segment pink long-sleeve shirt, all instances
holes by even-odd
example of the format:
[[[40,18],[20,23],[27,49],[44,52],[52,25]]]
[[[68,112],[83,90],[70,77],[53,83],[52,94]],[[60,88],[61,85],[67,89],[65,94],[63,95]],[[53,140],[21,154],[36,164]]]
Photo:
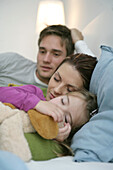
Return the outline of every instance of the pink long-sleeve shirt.
[[[15,87],[17,86],[9,87],[0,87],[0,101],[4,103],[10,103],[12,104],[17,108],[21,110],[23,110],[27,112],[28,110],[32,109],[37,105],[40,100],[46,101],[44,100],[46,100],[41,89],[33,85],[23,85],[25,86],[21,86]]]

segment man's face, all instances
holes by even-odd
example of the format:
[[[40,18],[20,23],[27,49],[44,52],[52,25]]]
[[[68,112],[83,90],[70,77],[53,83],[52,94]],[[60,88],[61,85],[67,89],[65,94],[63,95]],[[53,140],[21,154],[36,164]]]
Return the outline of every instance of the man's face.
[[[38,78],[43,82],[47,84],[48,84],[48,82],[51,77],[55,71],[56,69],[63,60],[65,59],[66,55],[66,48],[64,43],[62,43],[61,38],[59,36],[53,35],[49,35],[45,37],[44,37],[41,42],[39,46],[39,51],[37,57],[37,73],[36,73]]]

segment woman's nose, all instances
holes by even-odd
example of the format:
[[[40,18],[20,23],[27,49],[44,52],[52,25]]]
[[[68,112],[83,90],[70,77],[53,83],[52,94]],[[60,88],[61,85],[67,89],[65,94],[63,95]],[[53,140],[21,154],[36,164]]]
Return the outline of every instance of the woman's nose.
[[[54,88],[54,95],[55,93],[58,97],[58,95],[63,95],[64,92],[63,87],[62,85],[58,85],[58,86]]]

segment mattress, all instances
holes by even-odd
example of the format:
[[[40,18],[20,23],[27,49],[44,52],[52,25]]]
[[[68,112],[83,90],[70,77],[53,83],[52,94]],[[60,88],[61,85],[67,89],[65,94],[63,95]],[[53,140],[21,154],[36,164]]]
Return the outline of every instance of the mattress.
[[[82,163],[77,162],[73,162],[73,157],[71,156],[64,156],[66,157],[62,157],[51,159],[52,160],[42,161],[33,161],[31,160],[30,162],[26,163],[27,166],[29,170],[113,170],[113,165],[112,163],[108,163],[94,162],[80,162]]]

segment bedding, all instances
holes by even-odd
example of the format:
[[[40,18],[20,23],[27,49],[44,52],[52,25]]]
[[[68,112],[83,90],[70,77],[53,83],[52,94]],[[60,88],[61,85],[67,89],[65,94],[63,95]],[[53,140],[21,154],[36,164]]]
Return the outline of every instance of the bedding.
[[[14,154],[10,152],[4,151],[0,151],[0,170],[28,170],[27,166],[25,165],[24,161],[22,161],[19,157]]]
[[[101,46],[101,55],[99,60],[94,70],[91,80],[90,87],[90,91],[96,94],[97,95],[98,109],[98,114],[92,117],[89,122],[80,129],[74,136],[71,147],[74,151],[75,155],[74,157],[74,161],[81,162],[88,162],[92,161],[99,162],[113,162],[113,99],[113,52],[113,48],[106,46]]]
[[[41,137],[35,130],[31,124],[29,117],[27,113],[21,110],[15,109],[10,108],[9,106],[5,106],[1,101],[0,104],[0,150],[5,150],[13,153],[20,157],[22,160],[26,161],[30,161],[31,159],[37,161],[41,160],[46,160],[57,157],[57,154],[55,153],[62,154],[63,151],[60,145],[53,140],[48,140]]]
[[[101,50],[102,50],[101,56],[93,73],[90,86],[90,91],[96,94],[97,96],[98,105],[99,107],[98,114],[91,118],[91,120],[78,131],[74,136],[71,146],[75,153],[75,157],[69,156],[61,157],[48,160],[44,161],[39,161],[29,160],[31,161],[25,163],[26,167],[27,165],[28,170],[63,170],[73,170],[77,169],[82,170],[112,170],[113,168],[113,155],[113,131],[112,133],[113,125],[113,100],[110,99],[113,97],[113,48],[106,46],[101,46]]]
[[[63,170],[73,170],[77,169],[82,170],[112,170],[113,168],[113,164],[109,162],[113,162],[113,131],[112,133],[113,125],[113,100],[110,99],[113,98],[113,50],[111,47],[105,46],[101,46],[101,56],[97,64],[92,76],[90,86],[90,91],[96,94],[97,96],[97,100],[99,108],[99,113],[93,117],[92,117],[90,121],[79,130],[74,136],[72,143],[72,148],[75,152],[75,156],[74,157],[70,156],[57,158],[46,161],[31,161],[27,163],[26,164],[29,170]]]
[[[91,162],[85,162],[79,163],[77,162],[73,162],[73,158],[72,156],[69,156],[65,157],[56,158],[46,161],[31,161],[28,163],[26,163],[26,165],[28,168],[28,170],[113,170],[113,164],[111,163],[108,164],[108,163]]]
[[[24,132],[34,131],[33,127],[30,124],[30,120],[29,122],[28,115],[23,111],[21,111],[17,109],[13,109],[8,106],[5,106],[1,101],[0,103],[0,150],[5,150],[13,153],[19,156],[22,160],[27,161],[29,161],[31,158],[31,153],[27,142],[24,136]]]

